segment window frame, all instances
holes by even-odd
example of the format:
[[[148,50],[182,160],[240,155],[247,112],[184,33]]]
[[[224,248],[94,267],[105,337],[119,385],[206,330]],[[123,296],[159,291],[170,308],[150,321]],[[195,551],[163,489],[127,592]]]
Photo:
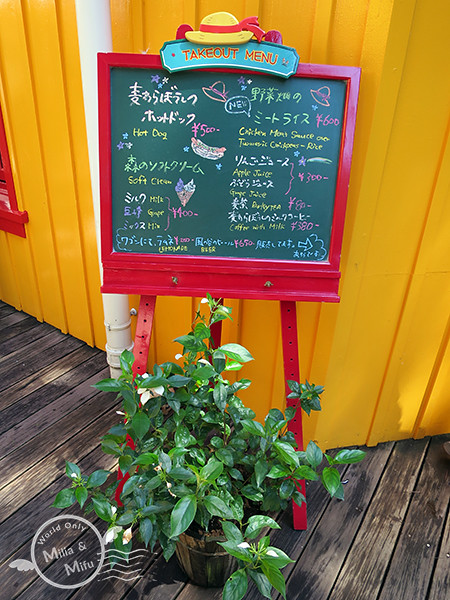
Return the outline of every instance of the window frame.
[[[22,237],[26,238],[26,232],[24,224],[28,222],[28,212],[18,210],[17,201],[12,173],[8,147],[1,106],[0,107],[0,230]]]

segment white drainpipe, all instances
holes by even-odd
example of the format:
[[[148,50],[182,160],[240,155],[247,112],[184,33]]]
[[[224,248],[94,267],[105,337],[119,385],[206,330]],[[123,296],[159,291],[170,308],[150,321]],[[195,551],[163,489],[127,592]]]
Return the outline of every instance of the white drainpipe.
[[[85,113],[92,190],[98,252],[99,256],[101,279],[102,271],[100,248],[100,201],[99,178],[98,111],[97,62],[97,52],[112,52],[111,20],[109,0],[76,0],[76,12]],[[106,333],[106,347],[107,359],[112,377],[118,377],[121,373],[119,356],[124,349],[133,350],[133,342],[131,336],[131,325],[128,296],[115,294],[102,294]]]

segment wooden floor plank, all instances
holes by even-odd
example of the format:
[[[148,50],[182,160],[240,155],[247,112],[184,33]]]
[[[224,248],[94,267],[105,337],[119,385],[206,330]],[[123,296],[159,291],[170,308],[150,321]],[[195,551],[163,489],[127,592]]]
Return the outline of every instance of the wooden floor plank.
[[[66,335],[54,329],[51,333],[2,359],[0,366],[0,391],[4,391],[9,387],[33,374],[38,373],[40,369],[49,365],[58,359],[83,345],[82,341]]]
[[[104,369],[99,371],[64,394],[47,403],[41,408],[33,412],[28,410],[28,408],[21,405],[21,409],[24,413],[23,419],[18,422],[0,435],[0,457],[4,457],[18,448],[59,420],[77,408],[82,400],[87,400],[96,394],[96,390],[92,385],[100,379],[108,376],[109,369]],[[11,415],[11,422],[15,421],[15,416]],[[3,418],[3,413],[0,413],[0,418]],[[92,366],[92,361],[89,361],[89,365]],[[25,416],[30,411],[29,417]]]
[[[20,312],[21,311],[18,311],[12,306],[3,302],[4,301],[0,301],[0,318],[9,314]]]
[[[79,347],[67,353],[62,352],[62,355],[48,365],[42,367],[38,373],[33,373],[11,385],[6,391],[0,392],[0,411],[3,410],[17,402],[22,400],[30,394],[48,384],[52,382],[73,369],[78,368],[87,360],[102,353],[97,349],[93,349],[84,344]],[[2,413],[0,412],[0,418]]]
[[[329,596],[329,600],[365,600],[378,597],[401,527],[402,523],[415,488],[417,478],[430,440],[425,439],[414,442],[407,440],[396,443],[376,493],[368,509],[363,523],[347,556],[334,588]]]
[[[21,475],[19,481],[0,490],[0,523],[28,501],[30,494],[36,494],[57,478],[64,469],[65,459],[75,463],[98,444],[98,423],[94,422],[90,425],[79,430],[69,439],[62,444],[58,446],[58,451],[47,456],[45,460],[38,463]],[[98,414],[102,419],[105,434],[112,425],[117,423],[117,415],[112,411],[110,398],[101,393],[97,395],[98,401]]]
[[[36,586],[43,583],[35,571],[21,572],[19,578],[17,571],[9,567],[10,563],[16,560],[30,560],[31,544],[33,537],[40,527],[52,518],[60,514],[69,514],[82,516],[82,511],[75,505],[63,511],[50,507],[58,491],[67,487],[68,483],[67,477],[61,476],[53,484],[31,499],[29,503],[15,513],[0,526],[0,531],[2,535],[2,544],[0,548],[0,570],[2,577],[2,584],[1,588],[5,598],[13,598],[32,585],[31,596],[36,600],[43,598],[53,589],[59,589],[46,584],[46,591],[43,595]],[[79,467],[87,473],[98,468],[110,468],[113,463],[112,457],[104,455],[97,446],[94,451],[89,454],[79,462]],[[89,520],[93,523],[103,532],[105,528],[91,516]]]
[[[60,476],[50,483],[38,494],[29,493],[25,504],[8,518],[0,524],[0,538],[2,542],[0,546],[0,566],[13,560],[17,552],[26,545],[24,553],[17,557],[27,558],[26,553],[29,552],[31,540],[38,528],[48,520],[64,512],[68,512],[72,514],[80,514],[75,512],[76,508],[72,507],[66,511],[59,510],[51,506],[58,492],[68,487],[68,480],[61,468]],[[95,470],[103,468],[112,468],[114,461],[113,457],[102,452],[99,443],[92,451],[77,461],[83,473],[90,473]]]
[[[101,401],[98,394],[92,394],[91,398],[80,403],[75,409],[24,444],[0,460],[0,472],[4,474],[0,481],[0,490],[15,480],[17,470],[23,476],[27,471],[44,458],[54,452],[72,436],[77,424],[82,422],[84,429],[101,415]]]
[[[383,588],[378,600],[390,600],[394,598],[425,598],[433,570],[435,566],[435,560],[439,556],[440,544],[450,501],[447,459],[442,456],[442,444],[447,436],[439,436],[432,439],[424,461],[422,470],[407,513],[404,524],[383,583]]]
[[[26,339],[26,345],[33,341],[40,339],[54,330],[50,325],[37,322],[34,318],[29,317],[9,328],[0,332],[0,357],[5,357],[18,350],[24,346],[24,339]]]
[[[0,455],[6,455],[11,448],[12,442],[20,446],[33,436],[37,426],[41,429],[56,421],[59,416],[73,409],[77,404],[80,398],[90,397],[94,391],[91,386],[101,379],[108,376],[108,371],[105,367],[105,360],[102,352],[93,354],[90,349],[83,347],[75,351],[71,356],[73,369],[66,371],[63,375],[40,387],[33,386],[35,390],[28,394],[29,388],[25,385],[23,397],[0,412]],[[81,363],[76,365],[72,362],[76,358]]]
[[[450,586],[450,509],[447,513],[446,522],[444,528],[444,534],[438,555],[435,561],[435,567],[430,585],[429,595],[427,596],[427,600],[441,600],[449,596]]]
[[[350,465],[345,474],[345,478],[348,482],[345,486],[345,500],[331,502],[314,531],[297,563],[284,571],[285,577],[289,577],[287,585],[287,597],[303,597],[309,600],[323,600],[327,598],[364,518],[366,512],[392,451],[393,443],[388,443],[375,448],[365,448],[367,454],[363,462]]]
[[[0,331],[5,330],[14,325],[21,322],[29,316],[25,313],[14,311],[5,311],[0,317]]]

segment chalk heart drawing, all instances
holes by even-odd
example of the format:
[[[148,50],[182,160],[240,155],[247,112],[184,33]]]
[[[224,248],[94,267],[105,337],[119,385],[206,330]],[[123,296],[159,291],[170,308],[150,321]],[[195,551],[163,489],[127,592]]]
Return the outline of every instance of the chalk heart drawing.
[[[40,578],[53,587],[64,589],[75,589],[87,585],[97,577],[104,579],[114,578],[126,581],[133,581],[141,576],[139,566],[148,553],[146,549],[132,551],[127,559],[126,553],[119,551],[114,548],[107,550],[105,542],[113,541],[108,532],[104,538],[94,525],[84,518],[75,515],[65,514],[52,518],[39,527],[33,538],[31,545],[31,560],[17,559],[9,563],[9,567],[21,572],[36,571]],[[120,535],[118,530],[114,536]]]

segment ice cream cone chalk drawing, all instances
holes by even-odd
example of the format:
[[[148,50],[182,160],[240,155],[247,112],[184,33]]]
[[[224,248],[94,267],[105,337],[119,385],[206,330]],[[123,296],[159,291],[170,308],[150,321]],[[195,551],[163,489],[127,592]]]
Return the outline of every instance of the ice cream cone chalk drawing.
[[[181,203],[184,208],[197,188],[192,178],[187,184],[184,184],[183,180],[180,178],[177,183],[175,190]]]

